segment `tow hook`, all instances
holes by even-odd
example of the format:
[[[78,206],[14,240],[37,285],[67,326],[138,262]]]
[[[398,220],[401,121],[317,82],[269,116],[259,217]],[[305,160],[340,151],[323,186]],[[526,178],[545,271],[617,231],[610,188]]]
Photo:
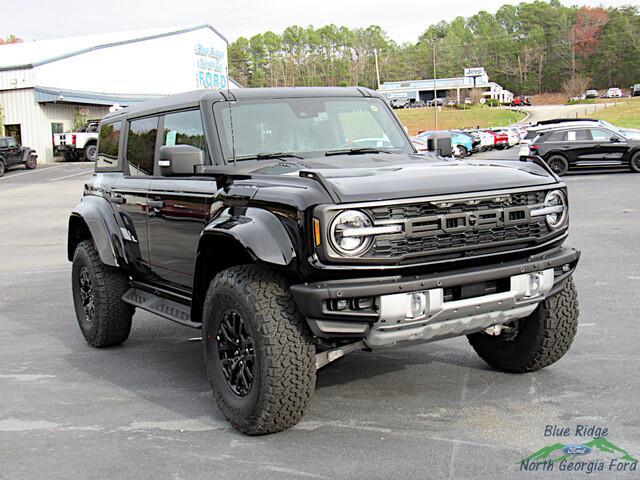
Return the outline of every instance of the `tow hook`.
[[[495,336],[499,336],[500,335],[502,331],[503,325],[499,324],[491,326],[485,329],[485,333],[489,335]]]
[[[324,351],[316,354],[316,370],[317,370],[340,358],[349,353],[367,348],[363,341],[359,341],[336,348]]]

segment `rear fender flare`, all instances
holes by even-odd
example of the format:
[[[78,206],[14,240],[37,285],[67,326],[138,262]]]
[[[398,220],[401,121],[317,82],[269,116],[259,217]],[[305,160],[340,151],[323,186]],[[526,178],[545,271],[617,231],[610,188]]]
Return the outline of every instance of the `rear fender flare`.
[[[82,229],[86,228],[89,232],[102,262],[110,266],[119,267],[126,263],[122,234],[110,204],[107,200],[101,197],[88,195],[84,197],[81,203],[73,210],[69,219],[68,242],[68,260],[72,260],[77,243],[83,239]]]

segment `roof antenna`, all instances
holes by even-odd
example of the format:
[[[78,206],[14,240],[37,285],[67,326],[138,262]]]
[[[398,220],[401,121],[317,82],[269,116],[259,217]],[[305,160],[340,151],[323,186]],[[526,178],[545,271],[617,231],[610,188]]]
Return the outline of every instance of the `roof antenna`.
[[[230,131],[231,129],[231,139],[232,157],[234,168],[236,167],[236,159],[235,138],[233,124],[232,105],[231,100],[229,103]],[[230,91],[230,84],[228,62],[228,52],[227,54],[227,76],[226,80],[227,86],[227,95],[230,100],[232,95]],[[232,100],[235,101],[235,95]]]

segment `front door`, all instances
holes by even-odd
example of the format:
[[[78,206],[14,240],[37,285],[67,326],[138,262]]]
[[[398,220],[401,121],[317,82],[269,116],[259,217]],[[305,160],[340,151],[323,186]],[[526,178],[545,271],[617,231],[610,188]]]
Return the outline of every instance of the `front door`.
[[[601,160],[605,163],[614,165],[621,164],[625,155],[629,148],[626,139],[607,129],[601,128],[591,128],[591,134],[592,138],[600,155]]]
[[[151,182],[148,199],[148,223],[150,263],[155,277],[175,287],[190,289],[192,285],[197,249],[202,231],[208,220],[213,196],[217,190],[216,183],[209,178],[197,177],[156,177]],[[207,150],[200,112],[198,109],[172,113],[165,115],[162,122],[162,133],[159,140],[161,145],[190,145],[201,149],[207,158]],[[160,173],[156,164],[156,176]]]

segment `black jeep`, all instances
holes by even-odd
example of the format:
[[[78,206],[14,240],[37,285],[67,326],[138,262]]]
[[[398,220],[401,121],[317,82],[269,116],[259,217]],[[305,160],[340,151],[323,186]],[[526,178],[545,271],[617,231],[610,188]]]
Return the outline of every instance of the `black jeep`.
[[[568,234],[568,203],[566,187],[543,163],[463,161],[416,154],[407,134],[384,98],[365,88],[296,88],[190,92],[157,100],[112,113],[101,121],[96,172],[69,220],[68,257],[72,262],[73,297],[79,325],[89,345],[100,348],[126,341],[136,307],[185,325],[201,329],[206,370],[219,408],[235,427],[248,434],[277,432],[297,424],[309,406],[315,386],[317,369],[348,353],[466,335],[475,351],[494,368],[518,374],[544,368],[565,355],[576,332],[578,315],[576,291],[571,277],[579,258],[579,251],[562,246]]]
[[[0,178],[4,175],[5,171],[17,165],[23,165],[27,169],[35,169],[37,165],[37,156],[36,151],[28,147],[21,146],[14,137],[0,137]]]

